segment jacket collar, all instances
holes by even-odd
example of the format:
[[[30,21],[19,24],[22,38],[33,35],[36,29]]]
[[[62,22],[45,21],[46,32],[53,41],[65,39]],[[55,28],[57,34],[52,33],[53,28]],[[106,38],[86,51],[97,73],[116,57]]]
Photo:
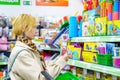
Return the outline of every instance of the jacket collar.
[[[16,41],[15,47],[16,46],[17,46],[25,48],[32,50],[33,50],[33,49],[24,43],[20,41]]]

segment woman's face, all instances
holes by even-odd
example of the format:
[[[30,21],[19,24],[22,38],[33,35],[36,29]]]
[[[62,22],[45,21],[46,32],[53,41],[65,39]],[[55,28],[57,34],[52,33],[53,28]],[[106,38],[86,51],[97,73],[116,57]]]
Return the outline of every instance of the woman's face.
[[[26,37],[29,39],[34,39],[35,35],[36,37],[37,32],[37,28],[36,27],[30,30],[25,32]]]

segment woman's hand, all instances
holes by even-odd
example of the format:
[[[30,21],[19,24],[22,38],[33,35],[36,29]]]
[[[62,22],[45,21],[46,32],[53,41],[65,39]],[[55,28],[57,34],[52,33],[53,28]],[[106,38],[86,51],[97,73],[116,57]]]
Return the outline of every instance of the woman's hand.
[[[63,48],[62,49],[61,54],[66,61],[68,61],[68,59],[72,58],[72,53],[69,49]]]
[[[67,62],[68,60],[68,59],[72,58],[72,54],[65,53],[63,56],[63,57]]]

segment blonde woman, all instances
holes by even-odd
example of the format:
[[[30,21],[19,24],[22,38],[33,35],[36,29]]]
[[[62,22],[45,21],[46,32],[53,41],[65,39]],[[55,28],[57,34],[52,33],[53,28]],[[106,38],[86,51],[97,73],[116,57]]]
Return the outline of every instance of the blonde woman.
[[[66,65],[66,61],[70,58],[71,58],[71,55],[68,55],[67,53],[64,55],[55,60],[51,61],[47,61],[45,62],[43,58],[41,56],[37,50],[35,45],[33,44],[31,40],[33,39],[36,34],[36,20],[33,16],[26,14],[22,14],[18,16],[14,21],[12,27],[13,25],[13,29],[14,35],[15,33],[18,37],[19,36],[17,41],[16,42],[15,46],[12,51],[9,59],[9,63],[8,68],[12,62],[12,60],[17,52],[21,50],[22,49],[28,49],[26,50],[21,51],[19,55],[17,57],[11,69],[10,74],[11,80],[45,80],[45,78],[41,73],[45,68],[47,72],[54,78],[59,75],[60,72],[62,68]],[[22,37],[20,36],[24,34],[24,35],[26,36]]]

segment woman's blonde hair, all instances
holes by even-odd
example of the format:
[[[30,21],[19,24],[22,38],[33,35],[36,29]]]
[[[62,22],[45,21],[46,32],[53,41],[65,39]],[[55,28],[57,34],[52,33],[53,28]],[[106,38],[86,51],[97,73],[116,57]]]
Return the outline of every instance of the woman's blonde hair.
[[[16,35],[21,35],[26,31],[28,31],[34,28],[35,26],[36,28],[36,21],[35,17],[32,16],[28,14],[20,14],[17,18],[16,17],[12,23],[13,29],[13,33]]]

